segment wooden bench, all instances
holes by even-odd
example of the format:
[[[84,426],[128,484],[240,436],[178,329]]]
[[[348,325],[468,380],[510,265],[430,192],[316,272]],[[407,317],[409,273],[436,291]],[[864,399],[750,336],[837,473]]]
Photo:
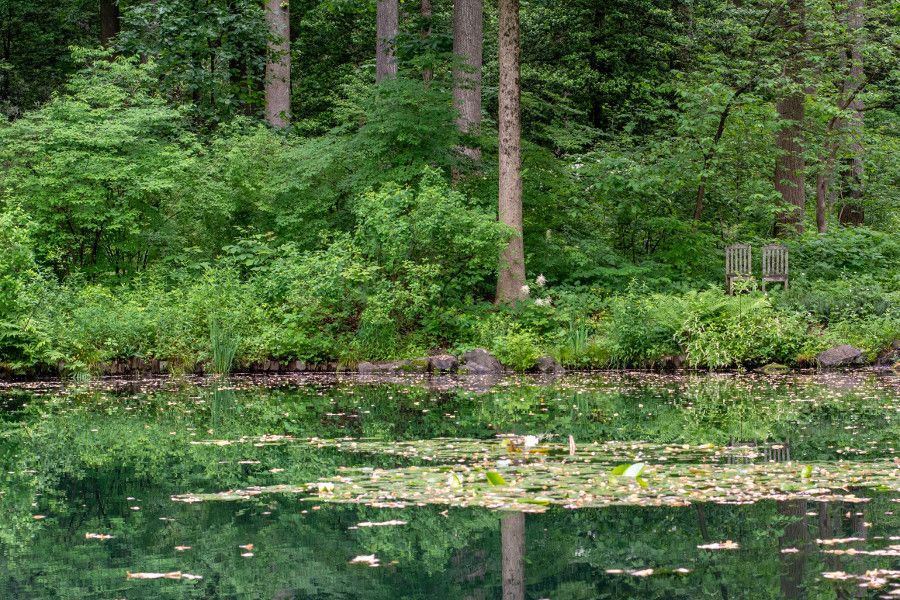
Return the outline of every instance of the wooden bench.
[[[788,251],[787,247],[777,244],[771,244],[763,247],[762,252],[762,278],[761,280],[762,290],[765,291],[766,283],[771,282],[782,283],[785,290],[788,288],[788,273],[789,269],[788,258]]]
[[[729,295],[734,295],[734,281],[753,281],[752,268],[752,250],[750,244],[735,244],[726,247],[725,252],[725,256],[726,262],[725,271],[727,291]]]

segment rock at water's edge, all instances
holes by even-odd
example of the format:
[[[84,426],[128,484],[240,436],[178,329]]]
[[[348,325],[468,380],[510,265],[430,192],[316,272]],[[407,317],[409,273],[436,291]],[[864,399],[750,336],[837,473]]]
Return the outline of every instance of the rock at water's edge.
[[[503,372],[503,368],[499,360],[486,350],[481,348],[476,348],[474,350],[464,353],[462,357],[462,365],[459,371],[474,374],[497,373]]]
[[[863,364],[864,360],[862,350],[849,345],[842,345],[823,351],[817,355],[816,360],[819,367],[826,368],[838,367]]]
[[[541,373],[546,374],[560,375],[565,373],[564,367],[552,357],[548,355],[545,355],[539,358],[535,366],[535,370]]]
[[[443,354],[441,355],[432,356],[428,358],[429,370],[435,373],[455,373],[459,365],[459,362],[455,356],[447,354]]]

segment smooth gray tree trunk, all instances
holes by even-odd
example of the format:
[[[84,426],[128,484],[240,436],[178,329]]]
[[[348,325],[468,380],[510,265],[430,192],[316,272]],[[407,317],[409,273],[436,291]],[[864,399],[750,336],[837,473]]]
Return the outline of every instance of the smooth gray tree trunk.
[[[395,77],[398,69],[394,49],[395,39],[399,30],[399,9],[398,0],[377,0],[377,13],[376,76],[376,83]]]
[[[278,128],[286,127],[290,120],[290,39],[289,6],[286,0],[266,0],[265,13],[270,37],[265,70],[265,120],[272,126]]]
[[[453,25],[453,52],[461,67],[454,70],[454,84],[453,91],[454,103],[458,112],[457,125],[460,131],[465,134],[477,135],[480,127],[482,106],[481,89],[483,58],[483,0],[454,0]],[[463,153],[473,160],[481,160],[480,148],[462,148]]]

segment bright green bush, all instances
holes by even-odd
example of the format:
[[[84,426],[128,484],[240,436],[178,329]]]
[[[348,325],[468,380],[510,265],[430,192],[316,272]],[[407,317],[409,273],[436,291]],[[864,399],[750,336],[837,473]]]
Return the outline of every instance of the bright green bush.
[[[513,325],[507,332],[494,338],[489,346],[502,364],[517,371],[522,372],[533,368],[542,354],[539,338],[532,332]]]
[[[661,294],[652,294],[633,285],[625,295],[612,297],[598,324],[601,340],[600,345],[609,356],[610,364],[617,367],[640,366],[651,366],[660,362],[664,357],[677,355],[682,352],[675,337],[681,327],[683,316],[682,304],[679,297]]]
[[[684,349],[689,364],[697,367],[720,368],[760,365],[771,362],[793,364],[802,349],[807,333],[807,326],[803,319],[792,313],[779,312],[774,309],[769,298],[761,294],[726,296],[717,290],[687,294],[683,299],[685,318],[676,336]]]

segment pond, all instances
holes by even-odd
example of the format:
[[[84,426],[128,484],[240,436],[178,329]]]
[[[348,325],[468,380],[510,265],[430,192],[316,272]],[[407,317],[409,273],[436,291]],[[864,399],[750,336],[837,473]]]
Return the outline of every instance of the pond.
[[[101,380],[85,383],[40,382],[0,386],[0,598],[428,598],[584,600],[595,598],[897,598],[900,588],[900,377],[866,372],[766,376],[747,374],[669,374],[625,373],[572,374],[558,378],[357,377],[328,375],[254,378]]]

